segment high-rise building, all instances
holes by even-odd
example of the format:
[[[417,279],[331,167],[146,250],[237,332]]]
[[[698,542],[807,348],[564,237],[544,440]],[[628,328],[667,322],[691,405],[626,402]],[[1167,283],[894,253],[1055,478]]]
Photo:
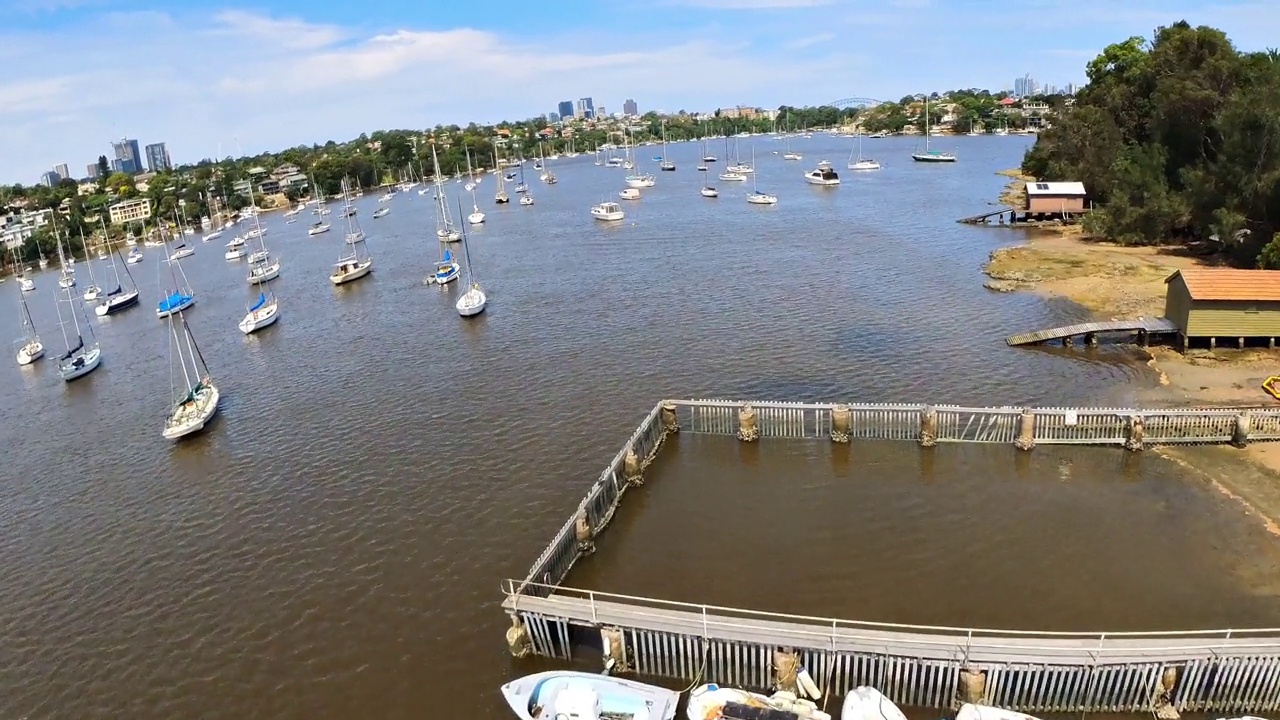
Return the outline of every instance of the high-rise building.
[[[65,162],[54,166],[53,171],[57,173],[60,177],[60,179],[66,179],[71,177],[69,167]]]
[[[86,166],[86,177],[90,179],[97,179],[99,174],[99,169],[97,163],[91,163]]]
[[[593,117],[607,117],[607,111],[604,106],[600,106],[593,111]]]
[[[112,144],[115,159],[112,163],[113,169],[117,172],[122,172],[130,174],[136,174],[143,171],[142,157],[137,140],[124,138]]]
[[[623,110],[623,114],[625,115],[634,117],[639,115],[637,103],[632,99],[628,99],[624,101]]]
[[[1025,97],[1037,94],[1038,86],[1029,73],[1020,78],[1015,79],[1014,84],[1013,94],[1018,97]]]
[[[41,175],[40,183],[48,187],[52,187],[58,184],[62,178],[56,171],[48,171]]]
[[[554,112],[552,112],[547,115],[547,119],[548,123],[555,123],[561,121],[561,114]]]
[[[561,119],[566,119],[574,115],[574,105],[572,101],[566,100],[558,103],[558,113]]]
[[[147,168],[150,172],[156,172],[171,170],[170,158],[166,148],[166,144],[162,142],[147,145],[145,149]]]
[[[593,118],[595,113],[592,97],[579,98],[575,111],[575,117],[588,119]]]

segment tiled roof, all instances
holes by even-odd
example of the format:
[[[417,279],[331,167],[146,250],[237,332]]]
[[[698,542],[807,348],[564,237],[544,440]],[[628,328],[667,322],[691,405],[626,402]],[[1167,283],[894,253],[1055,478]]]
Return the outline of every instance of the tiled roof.
[[[1187,286],[1192,299],[1212,301],[1249,301],[1280,302],[1280,271],[1215,268],[1197,268],[1177,271],[1167,278],[1166,283],[1180,275]]]

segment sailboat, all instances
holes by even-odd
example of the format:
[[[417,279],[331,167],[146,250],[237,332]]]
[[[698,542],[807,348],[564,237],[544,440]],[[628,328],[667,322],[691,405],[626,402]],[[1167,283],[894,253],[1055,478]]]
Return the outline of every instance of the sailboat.
[[[460,267],[449,249],[446,247],[442,255],[441,260],[436,263],[434,271],[427,279],[428,284],[434,283],[442,286],[457,279],[460,274]]]
[[[495,168],[497,168],[497,189],[495,195],[495,204],[505,204],[511,201],[505,189],[505,181],[504,174],[501,170],[502,164],[498,159],[495,150]]]
[[[347,216],[347,237],[350,242],[344,243],[344,247],[349,246],[350,252],[341,255],[330,277],[331,282],[335,285],[339,285],[354,281],[364,277],[370,273],[374,261],[368,252],[365,234],[360,229],[353,216]],[[344,179],[343,184],[344,198],[347,194],[347,185]]]
[[[791,150],[790,143],[791,136],[789,133],[786,137],[786,151],[783,156],[783,159],[789,161],[798,161],[802,159],[802,155]]]
[[[851,151],[850,158],[846,168],[853,170],[877,170],[882,168],[878,161],[873,159],[863,158],[862,153],[862,134],[860,129],[857,135],[857,143],[855,149]],[[857,152],[857,157],[855,161],[853,152]]]
[[[74,287],[76,284],[75,274],[63,250],[60,231],[56,223],[52,223],[55,236],[55,241],[60,267],[60,276],[58,282],[58,287],[62,289],[68,289]]]
[[[98,299],[102,291],[100,287],[97,285],[93,270],[92,258],[86,253],[85,261],[89,276],[89,285],[86,287],[82,297],[85,302],[92,302]],[[82,246],[87,248],[82,229],[80,234],[81,238]],[[105,253],[99,257],[105,257]]]
[[[115,288],[104,295],[99,294],[99,303],[94,309],[95,315],[101,317],[116,313],[133,306],[138,303],[139,292],[127,267],[127,263],[116,263],[118,251],[112,248],[110,238],[106,235],[105,222],[103,226],[104,242],[106,243],[111,270],[115,280]],[[131,287],[124,291],[119,272],[122,265]]]
[[[934,163],[947,162],[956,162],[956,157],[954,154],[930,149],[930,143],[931,131],[929,119],[929,101],[926,96],[924,104],[925,148],[924,152],[917,152],[912,154],[913,161],[922,162],[930,162]]]
[[[468,289],[458,300],[455,305],[460,316],[469,317],[477,315],[484,311],[487,303],[487,298],[474,276],[472,260],[469,255],[469,249],[464,229],[462,241],[462,245],[466,267],[467,283]]]
[[[719,193],[717,189],[708,183],[707,174],[707,168],[703,165],[702,172],[704,180],[704,184],[700,191],[701,196],[709,198],[713,198],[718,197]]]
[[[260,284],[279,277],[281,262],[279,258],[272,259],[265,243],[265,233],[256,214],[253,218],[254,227],[247,235],[257,238],[260,249],[249,255],[248,260],[250,268],[247,278],[249,284]],[[252,188],[251,190],[251,203],[252,201]]]
[[[58,360],[59,373],[63,380],[69,382],[88,374],[99,366],[101,359],[101,348],[93,333],[92,325],[86,322],[85,330],[89,333],[89,343],[85,341],[79,322],[82,307],[74,304],[70,289],[66,288],[55,297],[55,306],[67,350]],[[76,339],[73,343],[70,339],[61,309],[64,296],[71,313]]]
[[[435,145],[433,141],[432,146],[433,169],[434,173],[433,178],[435,186],[436,218],[437,224],[436,235],[441,242],[455,242],[461,240],[461,234],[452,221],[444,194],[444,188]]]
[[[473,201],[473,212],[467,216],[468,223],[475,225],[482,224],[485,220],[485,214],[479,210],[477,201],[475,195],[475,190],[476,182],[468,182],[465,186],[467,190],[471,192]],[[473,173],[469,151],[469,148],[466,152],[468,171],[470,177]],[[461,206],[459,210],[461,215]]]
[[[269,279],[261,282],[262,287],[255,303],[247,308],[247,313],[237,326],[245,334],[250,334],[275,323],[279,317],[279,311],[278,300],[269,287]]]
[[[169,316],[170,340],[171,409],[161,433],[166,440],[177,440],[202,430],[217,411],[220,394],[210,375],[208,368],[199,350],[184,314],[179,310]],[[177,360],[178,370],[173,366]],[[175,263],[168,261],[172,268]]]
[[[627,175],[624,179],[627,186],[631,188],[645,188],[655,186],[656,180],[653,175],[641,172],[634,172]],[[631,170],[634,166],[629,138],[624,136],[624,151],[626,158],[623,167]]]
[[[157,305],[156,316],[161,319],[166,318],[175,313],[180,312],[194,305],[196,299],[179,261],[179,259],[170,255],[169,250],[166,243],[164,264],[169,265],[169,275],[171,280],[169,293]],[[178,276],[182,276],[179,282]]]
[[[557,177],[549,170],[549,160],[557,157],[554,155],[549,158],[544,156],[542,159],[541,167],[542,171],[540,175],[540,180],[549,185],[558,183]],[[540,153],[542,153],[542,146],[540,145]]]
[[[20,340],[21,344],[17,352],[17,361],[19,365],[28,365],[44,355],[44,347],[35,329],[24,294],[20,292],[18,296],[20,315],[23,331],[23,336]],[[11,248],[11,254],[14,258],[14,262],[16,265],[16,256]]]
[[[667,141],[665,129],[665,120],[662,125],[662,141],[663,145],[662,154],[662,158],[659,166],[661,171],[673,171],[677,168],[674,163],[668,160],[667,155]]]
[[[524,165],[522,160],[519,167],[519,181],[514,190],[517,194],[524,194],[528,192],[528,187],[524,179],[523,169]]]
[[[757,175],[752,172],[753,191],[747,195],[747,201],[749,204],[768,205],[775,205],[778,201],[776,196],[765,193],[759,192],[756,182]],[[755,164],[754,145],[752,151],[752,168]]]

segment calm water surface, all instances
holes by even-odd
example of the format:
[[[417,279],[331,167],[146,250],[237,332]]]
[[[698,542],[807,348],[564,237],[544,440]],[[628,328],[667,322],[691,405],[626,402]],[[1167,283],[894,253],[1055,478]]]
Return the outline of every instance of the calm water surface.
[[[912,139],[867,141],[865,151],[886,163],[882,172],[853,177],[836,190],[806,187],[801,173],[823,157],[842,167],[851,141],[817,137],[793,143],[806,160],[784,164],[777,140],[755,139],[760,188],[780,195],[777,207],[748,206],[742,183],[712,201],[698,197],[695,144],[671,148],[679,167],[627,208],[627,221],[608,228],[589,219],[588,206],[622,189],[622,171],[594,167],[588,156],[557,163],[558,185],[534,184],[535,207],[493,206],[494,177],[486,178],[477,196],[490,221],[472,233],[473,268],[491,298],[486,314],[466,322],[453,309],[457,293],[420,284],[440,246],[430,235],[431,201],[415,193],[394,198],[391,215],[374,221],[372,196],[359,205],[377,267],[370,279],[336,289],[325,278],[340,251],[340,232],[307,238],[304,224],[268,219],[270,248],[284,259],[279,324],[248,338],[235,328],[250,298],[243,264],[225,262],[219,243],[203,245],[183,264],[199,299],[188,319],[223,393],[222,412],[208,433],[176,446],[159,437],[169,400],[168,335],[152,310],[160,295],[156,250],[133,269],[144,304],[120,316],[92,322],[104,349],[103,367],[80,382],[65,386],[49,359],[29,369],[0,361],[0,440],[6,450],[0,496],[0,704],[7,718],[195,718],[507,717],[495,688],[532,665],[513,665],[505,651],[498,581],[521,573],[651,404],[665,395],[993,403],[1117,401],[1116,386],[1152,382],[1121,350],[1069,355],[1009,350],[1004,335],[1078,317],[1075,309],[981,289],[980,265],[990,251],[1016,237],[953,222],[987,208],[1028,142],[1025,138],[955,138],[961,161],[952,167],[911,164]],[[1026,539],[1012,519],[1000,524],[984,502],[1056,482],[1045,451],[1030,478],[1013,478],[1008,454],[948,449],[924,477],[903,449],[866,449],[897,465],[892,477],[865,476],[851,483],[884,507],[848,509],[849,522],[898,523],[902,530],[863,550],[838,545],[854,535],[814,535],[804,541],[839,582],[849,582],[846,559],[892,551],[914,596],[892,617],[960,621],[969,609],[993,624],[1029,624],[1032,619],[988,602],[955,603],[958,572],[982,555],[980,577],[1002,582],[1015,572],[1001,548]],[[1101,500],[1124,492],[1111,456],[1093,462],[1075,454],[1070,499],[1052,493],[1034,516],[1057,528],[1098,511],[1110,528],[1120,521]],[[54,315],[55,273],[48,272],[28,299],[52,355],[63,346]],[[847,611],[881,614],[903,596],[879,563],[879,584],[860,583]],[[614,582],[633,589],[688,582],[712,592],[705,567],[694,564],[680,578],[651,565]],[[685,525],[676,536],[739,573],[748,568],[722,537]],[[1066,534],[1053,538],[1057,565],[1090,556],[1098,542]],[[858,495],[839,495],[838,476],[819,492],[798,487],[789,503],[822,498],[832,514]],[[635,514],[636,532],[669,529],[688,518]],[[1044,588],[1055,567],[1018,567],[1033,580],[1013,597]],[[1096,617],[1078,609],[1070,622],[1120,621],[1111,600]],[[1161,493],[1147,488],[1122,505],[1138,514]],[[1142,534],[1172,519],[1157,509],[1136,522]],[[0,307],[16,308],[15,284],[0,285]],[[735,473],[735,450],[705,456]],[[1200,503],[1188,490],[1168,490],[1168,503]],[[730,496],[734,488],[711,484],[697,491]],[[817,596],[836,597],[839,587],[814,585]],[[1251,621],[1252,605],[1226,604]],[[1172,473],[1157,467],[1140,486]],[[1098,580],[1115,579],[1119,557]],[[19,335],[16,310],[7,331]]]

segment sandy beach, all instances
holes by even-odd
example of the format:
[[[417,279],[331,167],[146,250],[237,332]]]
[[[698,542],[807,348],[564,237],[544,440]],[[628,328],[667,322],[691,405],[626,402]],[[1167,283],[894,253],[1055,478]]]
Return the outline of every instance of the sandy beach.
[[[1178,247],[1126,247],[1087,236],[1078,225],[1039,228],[1029,231],[1020,244],[995,250],[984,268],[987,288],[997,292],[1032,292],[1045,297],[1062,298],[1085,307],[1100,320],[1164,315],[1165,279],[1177,269],[1206,266],[1206,261],[1177,253]],[[1259,387],[1266,377],[1280,373],[1280,351],[1224,349],[1181,353],[1166,347],[1151,348],[1149,365],[1159,376],[1159,388],[1138,390],[1143,407],[1276,406],[1280,403]],[[1240,501],[1249,513],[1257,515],[1270,531],[1280,536],[1280,443],[1254,444],[1243,450],[1222,447],[1162,449],[1158,452],[1194,470],[1224,493]],[[1019,205],[1025,178],[1016,171],[1001,173],[1013,178],[999,199],[1006,204]]]

